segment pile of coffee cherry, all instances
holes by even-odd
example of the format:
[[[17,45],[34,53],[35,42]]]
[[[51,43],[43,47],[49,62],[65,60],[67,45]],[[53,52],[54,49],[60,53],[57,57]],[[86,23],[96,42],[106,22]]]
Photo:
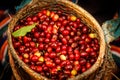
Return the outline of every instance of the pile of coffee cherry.
[[[99,54],[99,41],[98,36],[95,31],[90,29],[81,19],[72,14],[68,14],[63,12],[64,11],[54,11],[46,10],[44,9],[33,15],[28,16],[25,18],[18,21],[13,30],[13,32],[16,31],[25,26],[31,25],[35,23],[37,23],[37,25],[29,32],[24,36],[14,37],[13,35],[12,38],[13,45],[20,59],[25,63],[33,70],[41,75],[53,80],[65,80],[69,78],[75,77],[75,76],[84,72],[92,66],[96,61]]]

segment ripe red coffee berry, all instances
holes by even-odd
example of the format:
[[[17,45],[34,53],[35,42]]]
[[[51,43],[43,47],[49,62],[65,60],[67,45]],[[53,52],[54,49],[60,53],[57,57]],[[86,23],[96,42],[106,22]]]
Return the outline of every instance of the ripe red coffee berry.
[[[31,57],[31,61],[36,62],[38,61],[38,56],[34,55]]]
[[[44,44],[40,43],[38,46],[38,48],[39,50],[43,50],[44,48]]]
[[[63,44],[67,44],[67,40],[64,38],[62,38],[62,42]]]

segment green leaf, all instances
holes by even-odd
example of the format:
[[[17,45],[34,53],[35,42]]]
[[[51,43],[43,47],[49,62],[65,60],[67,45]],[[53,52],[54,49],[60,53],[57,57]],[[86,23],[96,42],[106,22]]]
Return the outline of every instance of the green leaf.
[[[38,23],[34,23],[34,24],[26,26],[23,27],[19,29],[12,33],[12,36],[14,37],[25,36],[28,32],[32,32],[31,31],[37,24]]]

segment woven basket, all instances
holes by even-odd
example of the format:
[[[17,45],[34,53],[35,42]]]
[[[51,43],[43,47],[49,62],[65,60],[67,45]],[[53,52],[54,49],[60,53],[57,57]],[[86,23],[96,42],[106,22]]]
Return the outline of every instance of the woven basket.
[[[54,10],[54,11],[59,10],[61,10],[65,12],[65,13],[72,14],[76,15],[76,16],[81,18],[83,22],[87,25],[98,34],[98,36],[100,44],[100,49],[98,58],[94,65],[89,69],[81,74],[77,75],[75,78],[71,78],[68,80],[83,80],[93,77],[89,75],[91,75],[96,71],[97,71],[103,62],[103,60],[105,53],[105,40],[103,32],[99,24],[98,23],[89,13],[79,6],[67,0],[34,0],[29,4],[27,5],[19,11],[17,13],[13,18],[11,22],[9,24],[8,31],[7,35],[8,33],[8,40],[10,51],[11,54],[13,58],[16,62],[16,66],[20,67],[19,71],[21,71],[21,70],[26,73],[23,75],[31,76],[29,77],[33,79],[31,80],[47,80],[47,78],[43,76],[42,76],[31,69],[21,60],[19,58],[14,48],[12,43],[12,39],[11,34],[13,31],[14,26],[15,26],[19,19],[22,19],[29,15],[32,15],[38,12],[43,9]],[[25,80],[27,80],[26,78]],[[29,78],[28,80],[30,80]]]

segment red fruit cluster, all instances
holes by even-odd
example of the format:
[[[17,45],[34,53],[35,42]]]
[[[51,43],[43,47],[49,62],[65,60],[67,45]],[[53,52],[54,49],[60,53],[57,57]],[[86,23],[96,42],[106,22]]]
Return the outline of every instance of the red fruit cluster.
[[[60,11],[55,11],[43,10],[33,15],[19,21],[19,23],[14,27],[14,31],[15,31],[22,27],[26,25],[30,25],[34,23],[38,23],[35,28],[32,29],[31,32],[27,33],[24,37],[16,37],[18,38],[13,37],[13,44],[16,51],[21,60],[22,60],[33,70],[48,78],[54,79],[58,79],[63,80],[68,78],[69,77],[73,77],[84,72],[92,66],[95,62],[98,56],[99,50],[99,41],[96,37],[97,34],[93,31],[86,25],[81,21],[81,19],[76,17],[76,16],[69,14],[65,14],[64,12]]]

